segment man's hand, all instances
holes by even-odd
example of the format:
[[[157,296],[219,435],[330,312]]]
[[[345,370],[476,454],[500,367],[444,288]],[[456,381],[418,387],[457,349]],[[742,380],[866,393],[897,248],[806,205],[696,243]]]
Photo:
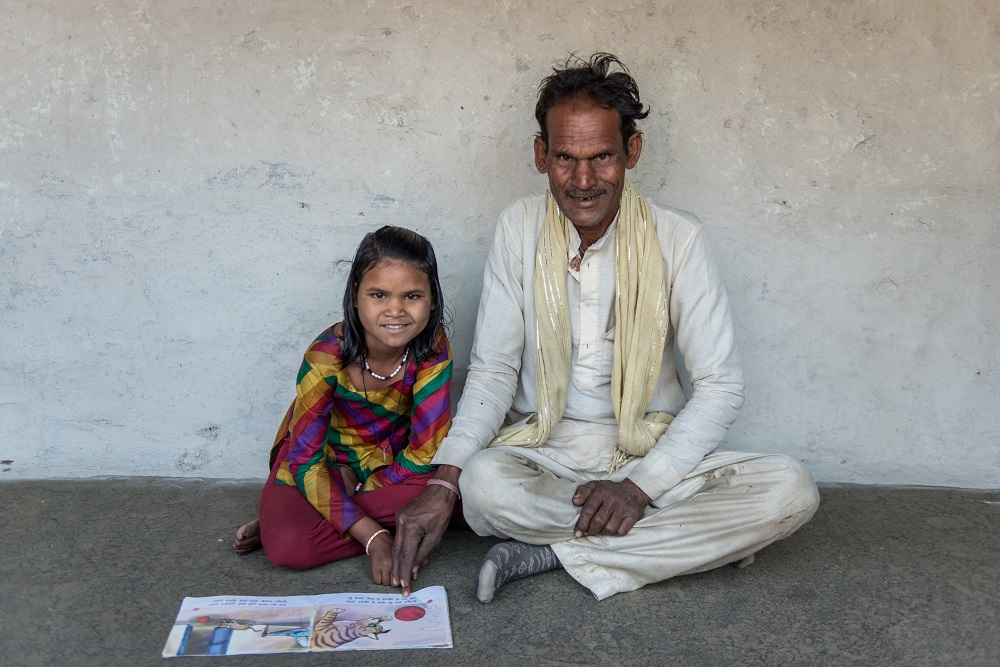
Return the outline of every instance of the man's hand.
[[[441,485],[429,485],[424,493],[419,497],[399,510],[396,516],[396,532],[392,552],[392,586],[401,586],[403,597],[410,594],[410,580],[417,580],[420,566],[426,563],[430,552],[439,544],[451,518],[457,496],[453,491]],[[449,482],[457,487],[461,469],[453,466],[440,466],[436,478]]]
[[[575,537],[600,534],[624,536],[643,515],[645,507],[652,501],[636,484],[627,479],[621,482],[603,481],[592,481],[578,487],[572,501],[575,506],[583,508],[575,528]]]

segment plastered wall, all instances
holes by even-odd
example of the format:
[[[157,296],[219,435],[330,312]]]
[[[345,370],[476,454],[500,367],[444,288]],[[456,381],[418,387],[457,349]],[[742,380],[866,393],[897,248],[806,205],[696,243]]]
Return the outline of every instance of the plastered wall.
[[[431,238],[440,254],[461,388],[481,282],[481,269],[497,215],[510,200],[546,186],[531,164],[534,95],[539,80],[571,51],[613,50],[629,64],[653,113],[642,124],[647,146],[632,179],[648,196],[697,213],[706,224],[730,291],[747,373],[748,402],[724,447],[783,452],[806,461],[819,481],[998,488],[1000,477],[1000,404],[997,397],[1000,239],[1000,9],[988,0],[792,1],[448,2],[108,0],[102,3],[2,0],[0,15],[0,479],[119,475],[262,478],[272,435],[291,395],[300,354],[314,335],[338,318],[347,261],[364,233],[386,222],[415,228]]]

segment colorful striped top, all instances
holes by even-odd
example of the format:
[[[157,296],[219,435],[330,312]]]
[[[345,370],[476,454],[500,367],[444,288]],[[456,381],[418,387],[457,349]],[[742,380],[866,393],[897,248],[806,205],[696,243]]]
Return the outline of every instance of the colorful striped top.
[[[280,427],[271,452],[271,466],[279,465],[275,483],[297,486],[310,503],[342,534],[365,515],[353,502],[344,485],[338,465],[349,465],[366,491],[397,483],[410,476],[432,471],[430,462],[451,425],[450,392],[452,360],[449,342],[443,329],[438,330],[431,355],[418,365],[411,357],[400,379],[385,388],[365,391],[354,388],[343,362],[341,342],[331,326],[313,342],[306,352],[297,379],[297,395]]]

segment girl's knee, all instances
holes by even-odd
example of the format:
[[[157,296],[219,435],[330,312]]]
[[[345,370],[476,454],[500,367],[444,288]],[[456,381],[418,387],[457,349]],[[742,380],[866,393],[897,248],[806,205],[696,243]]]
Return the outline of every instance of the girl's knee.
[[[276,553],[265,549],[265,552],[270,562],[277,567],[300,570],[312,569],[316,564],[299,558],[292,552],[287,553],[283,551]]]
[[[296,540],[278,525],[270,526],[262,522],[261,529],[261,539],[262,547],[269,561],[275,566],[296,569],[308,569],[301,556],[303,550],[299,548]]]
[[[272,525],[261,525],[261,540],[264,551],[269,561],[275,566],[299,570],[310,569],[337,559],[327,543],[330,536],[318,535],[292,523],[277,522]]]
[[[283,542],[278,542],[263,540],[263,548],[268,559],[274,566],[300,570],[310,569],[320,564],[316,562],[309,549],[300,545]]]

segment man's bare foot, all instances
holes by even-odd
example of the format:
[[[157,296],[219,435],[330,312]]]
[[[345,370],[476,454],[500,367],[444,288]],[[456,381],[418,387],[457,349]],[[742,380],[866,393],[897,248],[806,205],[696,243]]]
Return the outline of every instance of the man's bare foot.
[[[233,545],[233,549],[240,555],[244,555],[253,552],[261,547],[260,528],[259,519],[246,524],[238,529]]]

